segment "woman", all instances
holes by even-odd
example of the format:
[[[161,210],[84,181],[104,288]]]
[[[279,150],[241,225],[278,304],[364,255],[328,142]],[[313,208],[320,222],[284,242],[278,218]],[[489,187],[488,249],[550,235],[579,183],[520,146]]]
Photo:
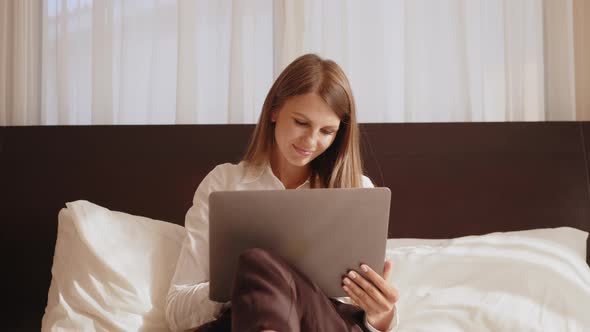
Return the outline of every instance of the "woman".
[[[208,195],[213,191],[236,190],[374,187],[371,181],[363,175],[354,99],[346,76],[337,64],[308,53],[296,59],[277,78],[266,97],[258,123],[245,156],[240,163],[219,165],[204,178],[194,196],[193,205],[187,213],[185,224],[188,234],[181,251],[166,303],[166,318],[172,331],[182,331],[199,327],[197,331],[341,331],[394,331],[397,325],[395,303],[398,297],[396,289],[386,281],[391,271],[391,262],[386,261],[383,276],[364,265],[343,278],[342,287],[356,306],[334,299],[329,299],[309,280],[273,254],[259,250],[250,250],[241,255],[231,303],[222,304],[209,301]]]

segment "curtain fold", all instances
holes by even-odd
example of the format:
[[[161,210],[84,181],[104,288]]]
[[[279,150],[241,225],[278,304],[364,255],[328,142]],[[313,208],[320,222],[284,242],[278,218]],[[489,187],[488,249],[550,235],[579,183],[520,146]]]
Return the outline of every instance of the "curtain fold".
[[[0,0],[0,125],[34,125],[40,123],[41,79],[41,26],[42,3],[36,0],[24,0],[20,1]]]
[[[42,0],[0,0],[0,125],[227,123],[256,123],[269,86],[286,65],[303,53],[313,52],[337,61],[349,76],[357,102],[359,122],[432,122],[576,120],[576,94],[572,0],[369,0]]]
[[[545,46],[544,50],[545,64],[545,72],[546,86],[545,90],[546,110],[546,120],[576,120],[575,75],[574,46],[574,40],[573,4],[572,0],[544,0],[544,11],[543,16],[545,24],[543,28],[543,34],[545,37]]]
[[[587,18],[590,17],[590,3],[586,0],[574,0],[573,6],[574,18],[574,38],[575,78],[576,100],[576,120],[590,121],[590,93],[587,92],[590,91],[590,23]]]

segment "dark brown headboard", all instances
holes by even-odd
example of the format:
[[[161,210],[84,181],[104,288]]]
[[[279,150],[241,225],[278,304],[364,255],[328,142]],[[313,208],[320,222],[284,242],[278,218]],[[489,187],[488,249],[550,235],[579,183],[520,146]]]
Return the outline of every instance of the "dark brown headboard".
[[[166,125],[162,126],[108,126],[0,127],[0,218],[2,225],[1,239],[8,265],[4,265],[4,284],[9,286],[5,298],[12,304],[5,313],[11,329],[38,330],[46,303],[57,227],[57,214],[65,202],[85,199],[112,209],[182,224],[194,192],[201,180],[216,164],[239,161],[253,129],[253,125]],[[588,155],[590,151],[590,122],[539,123],[376,124],[362,124],[364,154],[367,173],[377,185],[391,187],[392,199],[389,237],[445,238],[493,232],[569,225],[590,232],[590,191]]]

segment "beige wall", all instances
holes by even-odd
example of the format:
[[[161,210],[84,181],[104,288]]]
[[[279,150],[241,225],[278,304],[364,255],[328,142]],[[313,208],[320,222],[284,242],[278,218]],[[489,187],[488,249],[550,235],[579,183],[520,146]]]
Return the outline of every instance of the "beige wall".
[[[590,121],[590,24],[589,20],[590,16],[590,1],[586,0],[574,0],[574,44],[575,66],[576,100],[576,120]]]

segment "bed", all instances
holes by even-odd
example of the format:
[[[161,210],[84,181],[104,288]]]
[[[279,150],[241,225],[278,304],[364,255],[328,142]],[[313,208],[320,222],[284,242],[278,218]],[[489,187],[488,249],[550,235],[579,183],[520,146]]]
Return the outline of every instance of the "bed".
[[[393,280],[402,292],[399,304],[402,331],[428,331],[436,325],[439,331],[515,330],[525,331],[590,331],[589,318],[582,314],[590,308],[590,277],[587,233],[590,229],[590,122],[513,122],[509,123],[461,123],[361,124],[362,144],[366,172],[376,185],[389,187],[392,192],[388,255],[395,263]],[[156,244],[139,264],[160,277],[158,293],[142,304],[145,315],[135,313],[127,330],[162,330],[162,286],[173,267],[175,249],[168,249],[182,239],[182,224],[195,190],[203,177],[218,163],[239,161],[254,125],[139,125],[135,126],[68,126],[0,127],[0,149],[2,244],[7,267],[3,270],[9,306],[4,309],[5,327],[15,331],[39,331],[47,306],[56,317],[71,311],[83,316],[83,311],[49,308],[65,298],[59,287],[80,287],[81,278],[90,276],[104,298],[94,307],[104,311],[116,301],[109,298],[109,288],[92,276],[93,266],[71,246],[57,245],[59,220],[62,242],[81,234],[66,231],[65,224],[82,233],[78,219],[95,212],[112,219],[109,228],[101,229],[91,217],[84,220],[89,235],[80,245],[105,246],[107,240],[128,241],[139,250],[149,244],[140,230],[132,235],[116,233],[131,229],[149,229]],[[121,317],[86,313],[89,330],[115,330],[126,327],[122,322],[97,324],[101,320]],[[131,260],[114,268],[124,280],[125,272],[138,273]],[[55,262],[59,259],[70,275],[56,269]],[[102,259],[105,265],[114,264],[110,256]],[[67,330],[68,322],[62,318],[62,327]]]

